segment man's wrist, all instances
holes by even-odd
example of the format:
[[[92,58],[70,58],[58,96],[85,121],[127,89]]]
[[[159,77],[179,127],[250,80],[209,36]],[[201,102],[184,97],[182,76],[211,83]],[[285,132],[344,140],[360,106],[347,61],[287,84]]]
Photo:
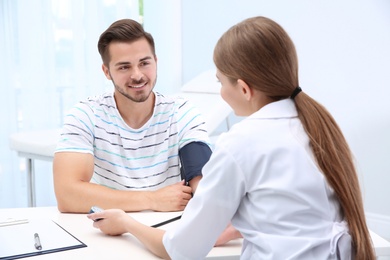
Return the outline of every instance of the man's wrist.
[[[157,207],[156,204],[156,200],[154,199],[155,195],[155,191],[145,191],[146,205],[148,205],[148,209],[155,211],[156,211]]]

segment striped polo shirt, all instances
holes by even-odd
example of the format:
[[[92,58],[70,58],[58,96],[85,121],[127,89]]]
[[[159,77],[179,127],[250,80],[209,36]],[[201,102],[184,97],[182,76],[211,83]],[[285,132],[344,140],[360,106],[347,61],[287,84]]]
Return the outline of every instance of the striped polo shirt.
[[[89,98],[73,107],[65,117],[61,136],[55,152],[68,152],[89,153],[94,156],[94,174],[90,181],[113,189],[128,190],[155,190],[180,181],[180,168],[179,149],[193,141],[203,142],[209,144],[205,122],[198,109],[182,98],[164,96],[156,92],[155,105],[153,115],[145,125],[138,129],[134,129],[128,126],[120,115],[112,92]]]

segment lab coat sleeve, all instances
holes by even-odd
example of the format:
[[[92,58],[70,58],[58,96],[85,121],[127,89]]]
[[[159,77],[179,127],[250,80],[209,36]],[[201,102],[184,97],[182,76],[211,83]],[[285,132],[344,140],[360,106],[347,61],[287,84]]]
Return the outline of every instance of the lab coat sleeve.
[[[204,259],[214,245],[218,237],[230,222],[238,207],[242,198],[245,194],[245,178],[239,166],[235,161],[233,156],[224,148],[216,148],[209,161],[202,170],[203,174],[203,178],[200,182],[194,197],[190,201],[186,208],[180,221],[172,228],[167,230],[163,238],[164,245],[168,253],[172,259]]]

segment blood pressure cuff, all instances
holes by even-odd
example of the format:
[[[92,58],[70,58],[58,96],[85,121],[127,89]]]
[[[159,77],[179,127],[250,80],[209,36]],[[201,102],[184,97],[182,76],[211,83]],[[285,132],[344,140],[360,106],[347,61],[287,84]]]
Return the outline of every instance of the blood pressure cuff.
[[[181,173],[182,179],[185,179],[186,183],[193,179],[194,177],[199,176],[203,176],[201,171],[203,167],[209,159],[212,153],[210,147],[206,144],[202,142],[191,142],[179,150],[179,154],[181,165]]]

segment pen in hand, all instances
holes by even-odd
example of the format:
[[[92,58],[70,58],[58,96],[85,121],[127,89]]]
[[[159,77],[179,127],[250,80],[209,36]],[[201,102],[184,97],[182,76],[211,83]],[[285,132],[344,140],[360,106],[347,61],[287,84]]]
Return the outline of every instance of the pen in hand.
[[[35,243],[35,247],[37,250],[41,250],[42,248],[42,247],[38,233],[35,233],[34,236]]]

